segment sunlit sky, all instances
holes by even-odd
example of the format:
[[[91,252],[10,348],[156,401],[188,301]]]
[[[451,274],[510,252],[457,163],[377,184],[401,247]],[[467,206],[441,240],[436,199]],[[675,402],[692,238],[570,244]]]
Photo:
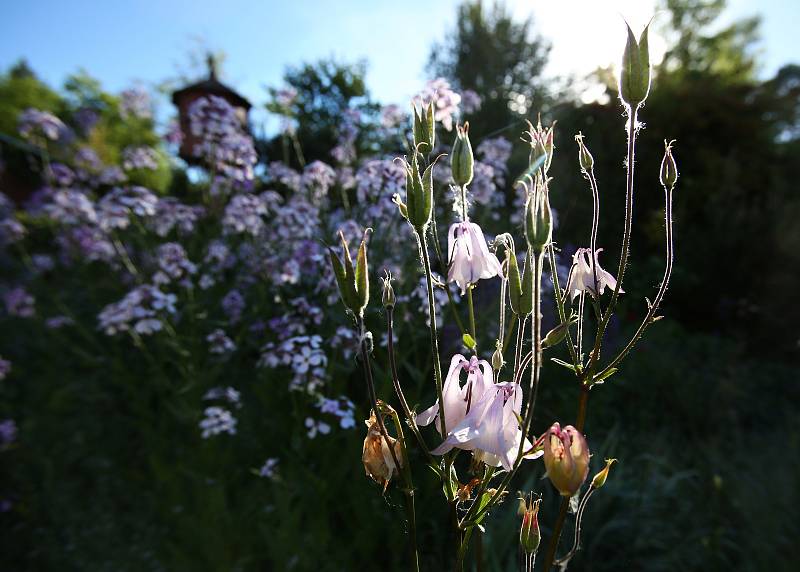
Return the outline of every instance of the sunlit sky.
[[[346,62],[366,58],[369,64],[367,79],[372,94],[381,102],[405,102],[424,84],[424,68],[432,43],[442,40],[454,24],[458,0],[294,0],[290,1],[246,0],[150,0],[101,2],[97,0],[27,0],[23,2],[5,2],[0,14],[0,68],[4,69],[24,56],[40,76],[57,87],[68,74],[82,67],[102,81],[105,88],[115,92],[137,83],[148,86],[186,71],[190,53],[206,48],[225,51],[224,80],[258,105],[266,100],[265,85],[277,86],[286,66],[333,56]],[[509,0],[507,4],[518,19],[533,13],[536,31],[550,40],[553,46],[548,72],[554,75],[587,74],[598,66],[617,61],[624,42],[624,16],[638,32],[654,13],[655,0]],[[730,0],[725,21],[758,13],[762,15],[761,75],[769,75],[789,61],[800,62],[800,47],[794,26],[800,19],[800,0]],[[665,42],[657,36],[651,40],[656,54],[663,51]]]

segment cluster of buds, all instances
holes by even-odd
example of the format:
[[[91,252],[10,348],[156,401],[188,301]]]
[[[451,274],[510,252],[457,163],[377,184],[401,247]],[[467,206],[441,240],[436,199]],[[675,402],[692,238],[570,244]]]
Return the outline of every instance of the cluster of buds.
[[[541,534],[538,519],[538,514],[541,502],[541,499],[533,499],[533,495],[527,495],[529,496],[520,498],[519,514],[523,517],[520,529],[520,545],[523,551],[526,555],[531,556],[538,550],[541,539]]]

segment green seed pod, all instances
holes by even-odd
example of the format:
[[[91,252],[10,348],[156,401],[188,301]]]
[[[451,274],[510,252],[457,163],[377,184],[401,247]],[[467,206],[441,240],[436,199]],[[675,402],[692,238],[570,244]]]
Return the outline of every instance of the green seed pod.
[[[674,141],[667,143],[665,139],[665,152],[660,169],[660,181],[663,186],[669,189],[673,189],[677,181],[679,173],[678,172],[676,163],[672,153],[672,145]]]
[[[382,300],[382,304],[385,308],[389,309],[394,307],[396,303],[396,297],[393,288],[391,284],[392,279],[391,274],[386,270],[386,276],[381,279],[383,283]]]
[[[414,119],[413,132],[415,148],[421,153],[426,154],[431,153],[435,145],[435,124],[433,103],[432,102],[427,106],[422,105],[418,111],[416,105],[413,105],[413,113]]]
[[[552,233],[552,214],[547,191],[540,187],[534,193],[529,196],[526,206],[525,217],[525,229],[526,239],[530,249],[537,253],[541,253],[547,244],[551,241]]]
[[[340,295],[343,303],[347,309],[355,314],[359,314],[361,310],[360,299],[356,284],[356,275],[350,255],[348,245],[342,233],[340,233],[340,237],[344,253],[344,261],[341,260],[332,248],[329,248],[330,258]]]
[[[421,175],[419,168],[418,155],[415,153],[410,164],[406,164],[407,207],[408,220],[416,230],[420,233],[426,229],[431,219],[433,202],[433,168],[436,161],[431,163]]]
[[[472,148],[468,133],[469,127],[468,121],[463,127],[457,126],[456,138],[452,148],[451,161],[451,167],[452,177],[455,183],[460,186],[467,186],[473,179],[474,160]]]
[[[592,488],[597,489],[603,487],[607,479],[610,468],[618,459],[605,459],[606,464],[605,467],[593,477],[591,484]]]
[[[541,500],[538,499],[532,502],[522,501],[524,505],[522,517],[523,517],[520,533],[520,544],[524,552],[529,555],[537,551],[541,540],[541,535],[538,520],[538,513]]]
[[[355,272],[355,279],[358,307],[356,313],[361,316],[369,301],[369,285],[367,257],[367,250],[366,246],[367,236],[371,229],[367,229],[364,234],[358,251]]]
[[[566,338],[569,328],[574,321],[570,320],[565,323],[561,323],[547,333],[542,343],[542,348],[548,348],[559,344]]]
[[[575,137],[579,150],[579,161],[582,172],[589,173],[593,168],[594,161],[593,157],[586,146],[583,141],[584,137],[581,132],[575,136]]]
[[[629,25],[626,24],[628,36],[626,45],[623,55],[622,67],[619,86],[620,98],[633,109],[638,108],[647,98],[650,87],[650,66],[648,40],[648,32],[649,24],[645,27],[637,43],[637,41]]]

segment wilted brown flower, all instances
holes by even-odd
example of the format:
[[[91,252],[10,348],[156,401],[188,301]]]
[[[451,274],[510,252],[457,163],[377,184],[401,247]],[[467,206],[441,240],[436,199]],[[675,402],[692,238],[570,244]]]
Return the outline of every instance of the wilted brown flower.
[[[395,463],[395,458],[402,467],[402,460],[400,444],[395,438],[388,436],[384,438],[373,410],[369,419],[364,421],[369,430],[363,444],[362,459],[367,475],[383,487],[385,492],[392,477],[398,474],[399,468]],[[392,448],[394,452],[393,458]]]

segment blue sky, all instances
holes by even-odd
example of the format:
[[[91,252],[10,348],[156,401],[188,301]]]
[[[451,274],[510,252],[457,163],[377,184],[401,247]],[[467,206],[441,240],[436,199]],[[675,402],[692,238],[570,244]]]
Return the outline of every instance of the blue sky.
[[[140,0],[136,1],[30,0],[4,3],[0,20],[0,68],[4,69],[23,56],[46,81],[59,86],[67,74],[83,67],[114,92],[138,82],[148,85],[177,75],[178,70],[187,66],[189,53],[203,46],[226,51],[225,80],[258,105],[265,100],[265,85],[278,85],[285,66],[329,56],[351,61],[364,57],[369,61],[368,86],[380,101],[404,103],[424,82],[423,69],[432,43],[441,40],[453,25],[458,0],[338,0],[257,1],[253,0]],[[553,41],[551,72],[581,74],[615,59],[624,40],[621,15],[629,19],[634,27],[644,25],[653,11],[653,0],[508,0],[508,4],[517,18],[534,13],[538,31]],[[800,18],[800,0],[729,0],[727,19],[762,13],[762,74],[769,75],[787,61],[800,62],[800,49],[793,26]],[[582,41],[573,41],[576,33]]]

